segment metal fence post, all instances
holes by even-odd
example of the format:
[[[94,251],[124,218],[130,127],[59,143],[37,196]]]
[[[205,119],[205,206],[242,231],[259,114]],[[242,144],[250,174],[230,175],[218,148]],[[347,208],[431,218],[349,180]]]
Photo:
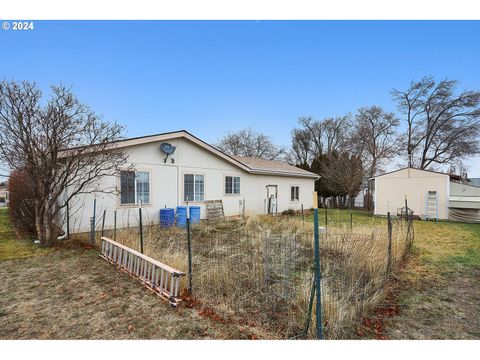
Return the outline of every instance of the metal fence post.
[[[304,223],[304,207],[302,202],[301,207],[301,211],[302,219],[302,223]]]
[[[405,195],[405,207],[406,211],[407,227],[407,244],[410,250],[411,246],[412,248],[413,243],[412,226],[413,218],[413,214],[410,214],[410,210],[409,212],[408,207],[407,197]]]
[[[95,243],[95,224],[94,217],[91,217],[90,220],[90,242],[93,246]]]
[[[314,207],[314,244],[315,260],[315,277],[316,299],[316,319],[317,339],[323,339],[322,318],[321,295],[321,289],[320,285],[321,281],[320,255],[319,244],[319,232],[318,209],[318,201],[317,192],[314,192],[314,199],[313,203]]]
[[[144,251],[143,234],[142,214],[142,209],[140,206],[139,211],[139,230],[140,240],[141,252],[143,255]]]
[[[190,217],[187,210],[187,217],[186,221],[187,229],[187,235],[188,253],[188,257],[189,277],[189,293],[192,294],[192,256],[191,241],[190,222]]]
[[[116,236],[117,220],[117,210],[114,210],[114,225],[113,240],[116,241]]]
[[[328,209],[329,208],[325,207],[325,228],[327,228],[328,222],[328,215],[327,213]]]
[[[93,211],[93,228],[95,231],[96,227],[96,198],[94,198]]]
[[[353,228],[353,214],[351,211],[350,216],[350,230],[354,229]]]
[[[243,198],[243,203],[242,214],[244,220],[245,218],[245,198]]]
[[[312,282],[312,287],[311,287],[309,303],[308,307],[307,318],[304,329],[303,336],[305,338],[307,337],[310,326],[312,311],[313,306],[313,302],[316,290],[315,289],[315,277]]]
[[[106,211],[105,209],[103,213],[102,224],[101,233],[101,237],[105,236],[104,235],[105,221]]]
[[[70,233],[70,218],[69,207],[69,203],[67,200],[66,207],[66,218],[67,216],[66,223],[66,227],[67,239],[69,239]]]
[[[391,266],[392,246],[392,225],[390,212],[388,212],[387,215],[388,238],[388,250],[387,269],[386,274],[388,278],[388,276],[391,270]]]

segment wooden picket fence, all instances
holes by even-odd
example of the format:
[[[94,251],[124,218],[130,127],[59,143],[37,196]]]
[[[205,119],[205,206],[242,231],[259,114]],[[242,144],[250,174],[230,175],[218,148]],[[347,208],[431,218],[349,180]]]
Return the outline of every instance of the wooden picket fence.
[[[156,293],[162,298],[170,302],[171,305],[176,306],[181,299],[178,296],[180,278],[186,274],[130,248],[112,240],[106,237],[101,237],[102,243],[100,256],[112,264],[116,266],[128,274],[138,279],[148,288]]]

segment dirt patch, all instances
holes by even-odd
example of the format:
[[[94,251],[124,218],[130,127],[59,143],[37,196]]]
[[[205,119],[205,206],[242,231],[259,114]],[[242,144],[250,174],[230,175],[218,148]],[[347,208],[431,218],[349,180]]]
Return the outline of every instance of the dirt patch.
[[[254,340],[259,339],[258,335],[251,332],[248,328],[253,328],[257,326],[254,322],[243,319],[236,319],[231,316],[225,317],[217,313],[215,309],[211,307],[205,305],[197,298],[193,296],[184,288],[181,295],[182,301],[182,305],[190,309],[198,309],[198,314],[202,317],[206,318],[216,323],[223,324],[229,323],[239,326],[239,330],[242,339],[247,339]]]

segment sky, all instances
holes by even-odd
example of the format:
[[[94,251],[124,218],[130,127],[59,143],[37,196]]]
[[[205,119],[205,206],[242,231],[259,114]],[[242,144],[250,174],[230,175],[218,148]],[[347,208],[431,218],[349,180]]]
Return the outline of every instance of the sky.
[[[229,131],[251,127],[270,136],[275,143],[286,146],[290,145],[290,134],[300,116],[311,116],[317,119],[352,113],[362,106],[379,105],[389,111],[397,111],[390,92],[393,88],[405,89],[411,81],[430,75],[438,79],[448,78],[460,81],[460,89],[480,89],[480,22],[429,21],[120,21],[35,21],[33,30],[24,31],[0,30],[0,79],[35,81],[47,96],[51,83],[69,85],[81,101],[87,103],[107,120],[116,121],[126,126],[126,136],[131,137],[184,129],[212,144]],[[470,177],[480,177],[480,156],[467,162]]]

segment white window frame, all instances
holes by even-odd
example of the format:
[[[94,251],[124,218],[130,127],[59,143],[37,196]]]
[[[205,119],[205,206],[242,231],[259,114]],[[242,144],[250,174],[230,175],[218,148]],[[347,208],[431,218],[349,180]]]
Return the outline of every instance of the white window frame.
[[[152,205],[152,171],[145,169],[137,169],[133,170],[125,169],[120,171],[123,172],[135,172],[134,193],[135,203],[122,203],[121,194],[121,172],[118,177],[118,189],[120,189],[118,192],[118,205],[122,207],[135,207],[140,205],[139,200],[137,197],[137,173],[148,173],[149,191],[149,202],[142,202],[141,206],[146,205]]]
[[[290,203],[296,203],[300,202],[300,186],[295,184],[291,184],[293,185],[290,185],[290,193],[289,195],[290,199]],[[292,199],[292,188],[298,188],[297,195],[299,196],[295,199]]]
[[[224,175],[223,183],[224,185],[224,195],[227,196],[241,196],[242,192],[242,180],[241,176],[237,175]],[[226,181],[227,177],[233,178],[231,183],[232,187],[232,191],[231,193],[227,193]],[[234,186],[235,178],[238,178],[239,180],[239,192],[237,193],[234,192]]]
[[[186,175],[190,175],[194,177],[193,180],[193,193],[194,199],[192,200],[188,200],[188,203],[202,203],[205,201],[206,195],[206,176],[204,173],[184,172],[183,175],[182,183],[183,187],[183,203],[187,203],[185,191],[185,177]],[[195,200],[196,194],[195,190],[196,191],[195,187],[196,177],[198,176],[202,176],[203,178],[203,200]]]

